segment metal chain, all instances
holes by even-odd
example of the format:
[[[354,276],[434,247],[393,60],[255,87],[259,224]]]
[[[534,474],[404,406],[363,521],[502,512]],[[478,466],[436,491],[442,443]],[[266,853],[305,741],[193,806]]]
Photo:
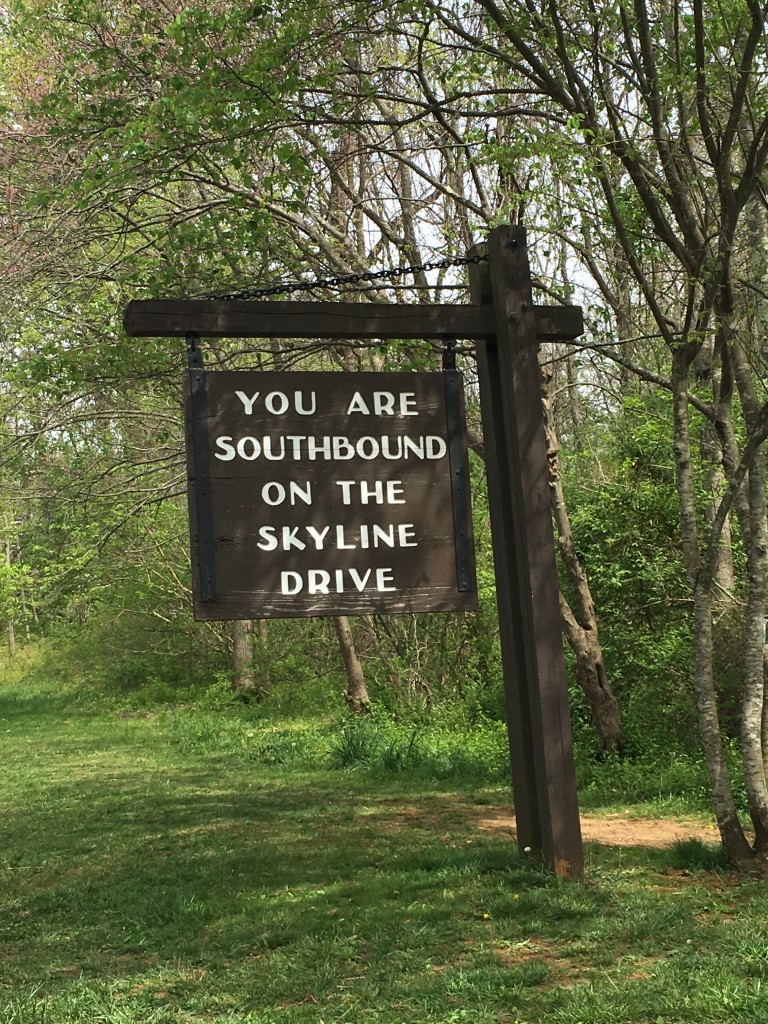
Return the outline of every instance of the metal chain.
[[[230,293],[210,293],[203,297],[207,299],[226,300],[244,300],[309,291],[322,288],[328,288],[397,278],[411,273],[415,275],[420,272],[466,266],[488,261],[488,256],[475,256],[469,257],[456,257],[409,266],[402,266],[385,270],[343,275],[304,282],[293,282],[266,287],[249,289]]]

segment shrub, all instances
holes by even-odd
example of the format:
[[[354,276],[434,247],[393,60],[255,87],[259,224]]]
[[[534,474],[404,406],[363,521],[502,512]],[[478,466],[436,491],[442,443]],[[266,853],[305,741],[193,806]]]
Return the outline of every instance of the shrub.
[[[330,762],[333,767],[340,768],[358,767],[362,765],[370,765],[376,760],[380,747],[380,737],[378,728],[372,723],[363,718],[343,727],[331,746],[329,753]]]

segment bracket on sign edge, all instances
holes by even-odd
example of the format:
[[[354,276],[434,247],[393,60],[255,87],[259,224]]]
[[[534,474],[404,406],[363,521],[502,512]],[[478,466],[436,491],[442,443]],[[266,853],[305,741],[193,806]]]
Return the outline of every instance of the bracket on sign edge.
[[[204,365],[198,335],[188,333],[188,366],[190,382],[190,408],[193,448],[195,509],[195,518],[197,531],[200,601],[208,603],[217,599],[216,582],[208,425],[208,408]]]
[[[445,386],[447,440],[452,498],[457,585],[458,591],[464,593],[472,591],[475,586],[473,532],[471,517],[470,486],[465,436],[463,429],[463,378],[456,368],[456,338],[446,338],[443,343],[442,364]]]

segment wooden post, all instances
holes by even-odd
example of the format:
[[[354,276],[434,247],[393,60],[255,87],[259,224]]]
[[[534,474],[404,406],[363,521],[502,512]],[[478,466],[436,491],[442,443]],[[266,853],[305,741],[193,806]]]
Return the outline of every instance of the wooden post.
[[[519,848],[527,854],[544,861],[558,876],[577,877],[583,874],[583,855],[573,755],[548,478],[547,452],[541,405],[537,323],[533,304],[525,231],[520,227],[502,226],[490,231],[486,251],[490,262],[469,267],[473,303],[494,305],[495,336],[477,343],[478,366],[491,517],[507,714]]]
[[[128,336],[205,337],[372,339],[420,338],[438,340],[457,338],[476,340],[486,450],[508,724],[520,849],[548,864],[558,876],[577,877],[584,871],[562,638],[537,349],[539,340],[572,340],[583,332],[582,310],[575,306],[535,306],[532,302],[525,233],[521,227],[501,226],[490,232],[487,249],[490,263],[469,266],[474,304],[420,305],[236,300],[151,300],[130,302],[123,317]]]

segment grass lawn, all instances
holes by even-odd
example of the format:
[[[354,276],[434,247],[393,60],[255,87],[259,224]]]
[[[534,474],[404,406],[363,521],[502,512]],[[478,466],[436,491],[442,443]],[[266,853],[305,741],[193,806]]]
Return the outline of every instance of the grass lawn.
[[[461,1022],[500,1024],[764,1024],[768,1019],[768,884],[676,868],[672,851],[587,847],[588,879],[583,883],[561,882],[520,861],[510,838],[478,828],[478,807],[503,798],[499,790],[436,788],[401,774],[388,780],[368,772],[259,765],[225,750],[200,750],[176,741],[171,711],[131,718],[106,705],[81,703],[73,690],[14,682],[0,685],[2,755],[0,841],[0,1024],[281,1024],[291,1022]]]

